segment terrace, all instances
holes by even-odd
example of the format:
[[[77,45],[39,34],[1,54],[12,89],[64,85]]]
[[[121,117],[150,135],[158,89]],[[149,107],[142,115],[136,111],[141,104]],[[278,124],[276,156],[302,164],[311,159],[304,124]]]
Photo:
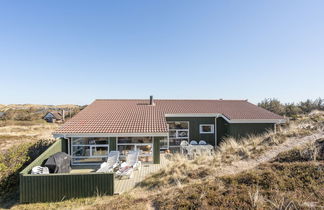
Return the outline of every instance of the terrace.
[[[163,155],[158,154],[158,159],[159,164],[147,163],[144,162],[139,170],[135,170],[133,178],[127,179],[116,179],[114,173],[97,173],[95,172],[99,165],[82,165],[72,166],[72,169],[70,173],[51,174],[35,175],[30,173],[31,169],[35,166],[41,165],[52,155],[58,152],[67,152],[68,148],[68,141],[61,139],[56,142],[20,173],[20,203],[49,202],[61,201],[66,199],[102,195],[109,195],[120,194],[128,191],[134,187],[149,175],[159,170],[167,165],[167,161]]]
[[[133,178],[129,179],[115,179],[114,182],[114,194],[120,194],[128,191],[135,187],[137,183],[138,183],[142,181],[148,176],[158,171],[164,167],[166,167],[168,161],[164,156],[164,154],[161,154],[161,159],[160,164],[144,163],[146,162],[144,162],[139,170],[135,170]],[[99,166],[72,166],[71,174],[83,174],[90,173],[94,172],[99,169]]]

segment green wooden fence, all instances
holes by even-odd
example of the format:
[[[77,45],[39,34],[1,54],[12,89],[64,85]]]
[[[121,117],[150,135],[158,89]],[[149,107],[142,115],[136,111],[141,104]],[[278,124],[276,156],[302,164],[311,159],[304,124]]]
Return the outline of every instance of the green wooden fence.
[[[75,174],[64,173],[60,174],[35,175],[29,174],[32,168],[38,165],[42,165],[47,158],[56,153],[63,151],[63,152],[67,151],[67,141],[62,139],[56,142],[36,159],[20,173],[20,202],[23,203],[44,202],[61,201],[65,199],[101,195],[114,195],[114,173],[97,173]]]

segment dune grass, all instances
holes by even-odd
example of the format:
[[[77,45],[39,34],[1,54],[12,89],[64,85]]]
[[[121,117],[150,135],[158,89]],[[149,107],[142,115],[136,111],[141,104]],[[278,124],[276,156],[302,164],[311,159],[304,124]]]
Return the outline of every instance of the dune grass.
[[[29,142],[35,142],[41,139],[53,139],[52,134],[53,131],[58,128],[58,124],[51,123],[47,123],[42,120],[40,121],[0,121],[0,152],[3,152],[7,150],[11,147],[15,145],[24,143]]]
[[[213,156],[200,156],[193,160],[189,160],[180,154],[168,155],[170,162],[169,166],[152,175],[137,185],[137,187],[128,193],[116,196],[109,196],[78,199],[52,203],[27,204],[14,206],[15,209],[132,209],[222,209],[300,209],[319,208],[324,205],[324,183],[323,178],[324,162],[319,158],[302,159],[296,157],[294,150],[280,154],[273,161],[262,164],[255,168],[233,175],[215,176],[224,166],[230,165],[236,161],[244,161],[257,158],[266,152],[292,138],[297,139],[318,132],[323,132],[324,124],[324,114],[320,113],[309,117],[302,116],[296,122],[292,122],[287,126],[276,133],[270,132],[257,136],[250,136],[244,139],[238,140],[231,138],[226,139],[220,146]],[[312,145],[307,145],[305,150],[312,152],[313,157],[315,152]],[[301,155],[304,150],[298,149]]]

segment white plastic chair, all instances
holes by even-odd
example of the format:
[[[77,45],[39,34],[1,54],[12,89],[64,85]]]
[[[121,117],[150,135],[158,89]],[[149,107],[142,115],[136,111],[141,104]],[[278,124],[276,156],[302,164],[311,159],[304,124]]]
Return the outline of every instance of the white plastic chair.
[[[181,140],[180,146],[180,150],[182,154],[183,154],[186,149],[187,151],[187,148],[189,145],[188,141],[183,140],[182,142]]]
[[[127,154],[126,161],[127,162],[122,163],[120,168],[116,173],[117,176],[120,177],[125,177],[132,178],[133,176],[133,170],[140,169],[141,165],[141,163],[142,162],[138,161],[139,153],[139,151],[131,151]]]
[[[199,145],[207,145],[206,141],[202,140],[200,140],[199,143]]]
[[[101,172],[106,173],[113,172],[113,170],[117,167],[119,163],[119,159],[120,153],[119,151],[110,151],[109,155],[108,153],[108,158],[106,162],[102,163],[101,166],[96,172]]]
[[[198,145],[197,141],[196,140],[192,140],[190,143],[190,145]]]
[[[185,141],[181,141],[180,146],[188,146],[190,144],[188,142],[184,140]]]

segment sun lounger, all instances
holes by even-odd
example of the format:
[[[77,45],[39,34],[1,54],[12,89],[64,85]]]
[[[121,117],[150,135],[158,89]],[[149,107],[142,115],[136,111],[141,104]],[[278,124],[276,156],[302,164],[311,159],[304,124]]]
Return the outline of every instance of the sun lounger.
[[[125,177],[132,178],[133,174],[133,171],[140,168],[141,167],[141,163],[138,159],[139,155],[139,151],[132,151],[128,153],[126,158],[126,162],[122,163],[119,170],[116,172],[116,176],[119,177]]]
[[[113,172],[113,171],[119,164],[119,158],[120,152],[118,151],[110,151],[109,155],[108,153],[108,158],[106,162],[102,163],[101,166],[96,172],[101,172],[106,173]]]

